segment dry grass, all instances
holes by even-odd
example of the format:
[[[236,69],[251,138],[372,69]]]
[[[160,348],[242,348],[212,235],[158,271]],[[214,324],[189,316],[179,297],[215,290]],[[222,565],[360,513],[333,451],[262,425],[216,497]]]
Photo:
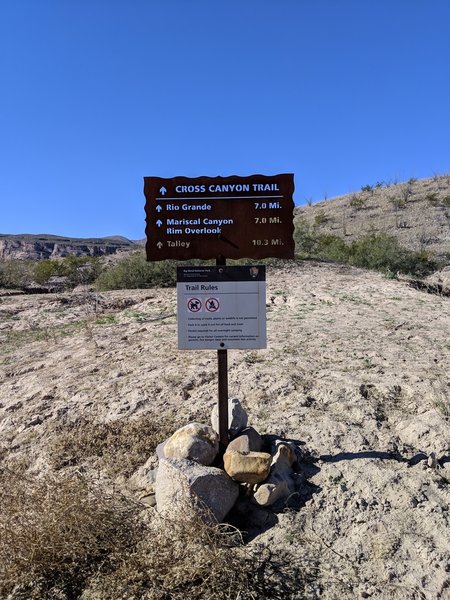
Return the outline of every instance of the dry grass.
[[[209,600],[275,598],[302,598],[301,571],[289,557],[272,558],[267,548],[250,550],[243,545],[238,531],[222,525],[206,525],[197,514],[188,510],[169,520],[150,510],[142,511],[140,506],[119,495],[112,495],[78,477],[48,475],[39,479],[30,478],[22,471],[3,468],[0,473],[2,511],[0,517],[0,597],[12,600],[109,600],[130,599],[155,600],[200,599]]]
[[[249,550],[242,543],[240,532],[228,526],[206,524],[193,510],[186,507],[178,516],[171,519],[164,518],[152,513],[146,536],[136,548],[118,563],[117,568],[107,575],[94,577],[82,600],[96,600],[100,598],[156,600],[256,600],[262,598],[285,599],[302,597],[302,579],[300,569],[291,558],[281,557],[273,558],[267,548]]]
[[[129,476],[154,453],[157,445],[169,437],[178,428],[184,423],[177,423],[175,414],[170,413],[164,416],[147,415],[134,419],[121,419],[105,423],[94,422],[83,419],[58,425],[54,435],[50,436],[50,441],[47,448],[51,466],[57,470],[67,466],[80,465],[87,459],[94,458],[97,464],[113,477],[119,475]]]
[[[46,476],[38,479],[29,477],[18,466],[13,469],[3,467],[0,471],[0,503],[2,507],[0,515],[0,597],[4,598],[14,590],[13,599],[78,598],[89,576],[103,565],[110,554],[128,551],[135,541],[140,528],[137,518],[138,511],[135,505],[118,495],[112,496],[78,476]]]

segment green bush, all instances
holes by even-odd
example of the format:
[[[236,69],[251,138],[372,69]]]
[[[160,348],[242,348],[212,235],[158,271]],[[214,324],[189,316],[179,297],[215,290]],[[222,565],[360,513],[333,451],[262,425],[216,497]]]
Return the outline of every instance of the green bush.
[[[0,261],[0,287],[7,288],[20,288],[32,281],[33,263],[29,261],[11,260]]]
[[[384,233],[370,234],[365,236],[359,240],[352,242],[349,253],[349,262],[353,265],[379,271],[384,271],[399,272],[413,275],[424,276],[432,272],[437,268],[437,264],[433,261],[425,251],[413,252],[405,249],[401,247],[397,239]]]
[[[101,265],[98,257],[74,256],[69,256],[59,260],[46,259],[38,261],[35,265],[33,272],[34,280],[41,285],[46,283],[53,277],[67,277],[67,281],[68,287],[74,287],[79,284],[86,284],[93,283],[97,278],[101,271]]]
[[[326,223],[329,219],[325,211],[324,210],[320,210],[315,217],[314,221],[315,225],[319,226]]]
[[[350,201],[349,205],[353,208],[360,209],[364,207],[366,203],[366,199],[362,197],[359,197],[355,194],[353,194]]]
[[[103,271],[97,279],[97,285],[100,290],[147,288],[155,287],[170,287],[176,285],[176,270],[174,261],[148,262],[143,254],[139,253],[135,253],[123,259],[115,265]]]
[[[318,241],[318,236],[312,232],[309,223],[302,217],[298,217],[294,223],[295,227],[294,232],[294,239],[297,254],[303,257],[313,256],[315,253]]]
[[[348,262],[350,253],[350,248],[343,239],[333,235],[320,235],[318,241],[316,251],[318,256],[335,262]]]
[[[70,255],[62,260],[63,268],[63,275],[67,277],[72,285],[85,284],[91,284],[97,279],[101,272],[102,268],[100,260],[98,257],[74,256]]]
[[[33,272],[34,280],[41,285],[45,283],[52,277],[59,276],[63,276],[63,270],[62,265],[59,261],[47,259],[37,262]]]

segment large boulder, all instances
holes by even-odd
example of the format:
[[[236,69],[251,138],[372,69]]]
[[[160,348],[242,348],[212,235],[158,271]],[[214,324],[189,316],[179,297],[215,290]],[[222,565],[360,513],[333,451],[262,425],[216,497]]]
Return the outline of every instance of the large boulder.
[[[165,458],[172,459],[181,459],[192,460],[203,465],[210,465],[214,460],[217,455],[219,447],[218,438],[217,434],[211,427],[197,423],[190,423],[176,431],[164,444],[163,451]]]
[[[262,452],[252,452],[244,453],[233,451],[227,451],[224,455],[224,469],[229,476],[236,481],[243,483],[255,484],[264,481],[268,476],[272,459],[270,454]]]
[[[242,432],[247,427],[248,417],[246,412],[237,398],[230,398],[228,401],[228,427],[230,439],[234,438]],[[219,432],[218,405],[215,404],[212,411],[211,417],[211,421],[214,431]]]
[[[169,516],[179,515],[188,506],[198,511],[207,522],[221,522],[234,505],[239,495],[239,486],[221,469],[203,465],[187,460],[162,460],[158,469],[155,486],[155,493],[157,509],[161,514]]]

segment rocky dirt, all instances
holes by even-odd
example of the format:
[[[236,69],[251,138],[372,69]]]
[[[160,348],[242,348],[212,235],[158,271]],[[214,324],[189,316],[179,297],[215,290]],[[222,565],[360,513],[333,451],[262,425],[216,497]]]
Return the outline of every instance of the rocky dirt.
[[[300,494],[275,510],[261,509],[249,514],[233,514],[249,545],[269,545],[274,554],[287,549],[303,564],[307,598],[438,599],[450,598],[450,298],[413,289],[406,280],[388,280],[382,275],[344,266],[307,262],[268,270],[267,315],[268,349],[257,351],[229,351],[229,394],[239,398],[249,414],[249,423],[263,434],[274,434],[299,442],[305,456],[300,468],[304,479]],[[196,419],[208,422],[217,394],[215,351],[178,351],[176,332],[176,295],[173,289],[0,297],[0,457],[5,461],[21,458],[35,474],[51,468],[50,456],[55,431],[77,421],[103,422],[173,414],[174,428]],[[126,487],[128,478],[119,474],[117,482]],[[304,597],[292,589],[292,598]]]

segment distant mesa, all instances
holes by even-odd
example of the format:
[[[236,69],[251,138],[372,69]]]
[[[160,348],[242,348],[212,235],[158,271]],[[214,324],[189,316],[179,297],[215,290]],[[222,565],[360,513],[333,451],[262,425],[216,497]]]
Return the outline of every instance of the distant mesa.
[[[0,234],[0,259],[6,260],[10,259],[19,260],[36,260],[65,257],[70,255],[79,256],[102,256],[112,254],[122,250],[130,250],[133,246],[140,247],[140,241],[132,241],[122,236],[111,236],[100,238],[73,238],[47,234]]]

